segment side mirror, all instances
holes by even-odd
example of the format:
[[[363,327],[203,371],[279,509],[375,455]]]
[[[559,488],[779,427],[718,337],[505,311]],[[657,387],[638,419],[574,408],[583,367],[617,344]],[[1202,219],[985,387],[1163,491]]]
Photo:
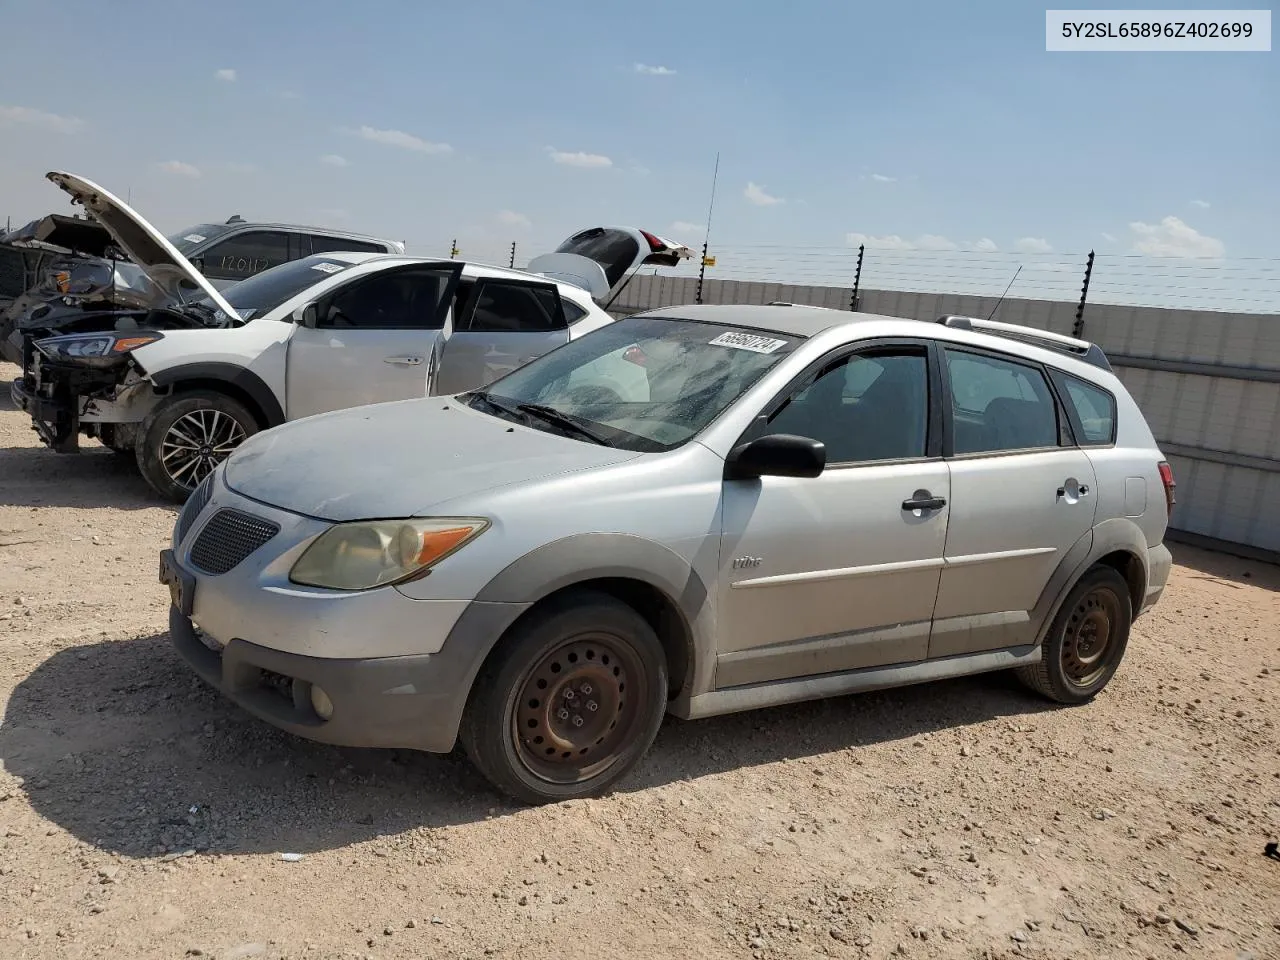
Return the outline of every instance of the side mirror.
[[[727,457],[724,477],[728,480],[757,479],[764,476],[811,478],[821,475],[825,468],[826,460],[825,445],[820,441],[794,435],[779,434],[764,436],[735,447]]]
[[[318,313],[317,307],[315,303],[307,303],[297,308],[293,311],[292,318],[295,323],[303,327],[315,329],[317,325]]]

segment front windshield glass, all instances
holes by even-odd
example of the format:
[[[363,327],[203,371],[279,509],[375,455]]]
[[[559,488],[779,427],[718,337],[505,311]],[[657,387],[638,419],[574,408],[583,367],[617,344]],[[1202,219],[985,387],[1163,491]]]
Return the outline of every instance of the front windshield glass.
[[[198,224],[166,237],[184,256],[207,241],[227,231],[230,227],[225,224]]]
[[[631,317],[603,327],[556,349],[491,384],[484,390],[465,395],[465,401],[477,410],[519,419],[534,426],[643,453],[674,449],[700,432],[772,367],[804,341],[802,337],[685,320],[650,317]],[[545,410],[521,410],[521,404],[548,407],[553,417],[548,418]]]
[[[350,262],[327,255],[314,255],[271,268],[237,283],[221,291],[222,296],[237,312],[242,320],[249,320],[269,312],[313,285],[353,266]],[[212,301],[206,299],[204,303],[212,305]]]

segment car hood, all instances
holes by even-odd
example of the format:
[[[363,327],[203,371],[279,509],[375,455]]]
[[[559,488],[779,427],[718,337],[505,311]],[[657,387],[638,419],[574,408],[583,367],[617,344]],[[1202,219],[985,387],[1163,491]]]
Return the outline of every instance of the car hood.
[[[446,501],[507,485],[534,481],[569,472],[617,464],[639,456],[636,452],[591,444],[516,424],[466,407],[450,397],[432,397],[351,408],[301,419],[250,437],[226,462],[225,481],[236,492],[270,505],[333,522],[422,515]]]
[[[180,301],[208,298],[229,317],[238,316],[214,286],[173,245],[168,239],[126,203],[91,181],[66,172],[52,171],[45,176],[65,192],[110,233],[118,246],[167,294]],[[204,295],[192,297],[191,288],[197,289]]]

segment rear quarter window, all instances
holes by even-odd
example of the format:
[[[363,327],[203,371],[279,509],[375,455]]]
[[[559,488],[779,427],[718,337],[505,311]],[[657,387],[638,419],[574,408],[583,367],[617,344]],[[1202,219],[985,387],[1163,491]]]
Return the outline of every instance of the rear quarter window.
[[[1055,371],[1055,378],[1058,382],[1059,390],[1074,415],[1077,439],[1081,446],[1104,446],[1115,442],[1116,427],[1116,401],[1114,396],[1104,388],[1067,374]]]

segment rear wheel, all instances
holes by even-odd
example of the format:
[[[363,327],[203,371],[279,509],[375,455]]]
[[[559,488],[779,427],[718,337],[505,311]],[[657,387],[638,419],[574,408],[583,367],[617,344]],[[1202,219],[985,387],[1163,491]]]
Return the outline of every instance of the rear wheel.
[[[649,624],[630,607],[604,594],[583,592],[533,614],[504,638],[476,679],[461,731],[461,741],[473,763],[496,788],[522,802],[538,804],[603,794],[629,773],[652,744],[666,708],[667,668],[661,644]]]
[[[1067,596],[1044,642],[1041,663],[1018,669],[1019,679],[1032,689],[1059,703],[1077,704],[1089,701],[1107,685],[1116,672],[1126,650],[1132,619],[1132,604],[1128,583],[1118,571],[1108,566],[1095,566],[1086,573]]]
[[[183,503],[198,484],[246,439],[258,430],[257,421],[241,403],[217,391],[200,390],[175,394],[158,405],[144,421],[136,450],[138,466],[144,478],[157,493],[174,503]]]

